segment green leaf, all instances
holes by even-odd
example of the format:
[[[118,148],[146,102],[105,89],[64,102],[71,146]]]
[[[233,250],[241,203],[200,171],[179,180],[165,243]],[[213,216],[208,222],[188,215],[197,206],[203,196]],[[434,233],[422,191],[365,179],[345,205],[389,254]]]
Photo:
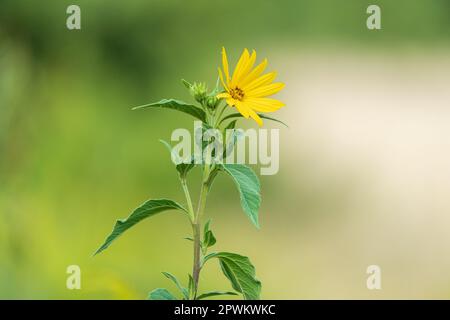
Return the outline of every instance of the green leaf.
[[[223,151],[223,158],[226,159],[232,152],[236,143],[238,140],[243,138],[244,136],[244,131],[241,129],[234,129],[234,127],[232,127],[233,130],[230,134],[225,131],[229,129],[225,129],[223,141],[229,142],[226,146]]]
[[[195,167],[194,160],[193,158],[192,158],[190,163],[181,163],[177,165],[176,164],[176,169],[181,177],[186,177],[188,173],[191,169]]]
[[[211,222],[211,219],[207,219],[209,220],[205,223],[203,233],[204,231],[204,235],[205,234],[209,232],[211,232],[210,226]]]
[[[193,297],[194,295],[194,282],[193,278],[189,273],[188,275],[188,287],[189,297]]]
[[[208,248],[212,246],[216,243],[216,239],[212,231],[209,229],[210,223],[211,220],[208,220],[205,224],[204,229],[203,248],[203,252],[205,255],[207,248]]]
[[[284,125],[284,126],[288,127],[288,125],[283,122],[282,121],[272,117],[262,114],[258,113],[258,117],[259,116],[263,119],[269,120],[272,121],[277,122]],[[243,115],[239,113],[232,113],[234,114],[230,114],[223,118],[219,123],[219,125],[226,120],[234,118],[238,118],[243,117]]]
[[[177,300],[167,289],[161,288],[157,288],[149,293],[148,300]]]
[[[225,149],[223,151],[223,158],[225,159],[231,152],[231,151],[234,147],[235,142],[237,141],[236,130],[234,130],[236,125],[237,120],[233,120],[224,128],[223,135],[223,141],[224,143],[227,139],[231,139],[231,142],[227,145],[225,145]],[[233,130],[231,134],[227,138],[227,130]]]
[[[215,88],[214,89],[210,94],[210,96],[216,96],[219,92],[220,94],[221,89],[220,88],[220,78],[218,75],[216,82]]]
[[[124,219],[117,220],[111,233],[106,239],[104,243],[100,247],[94,254],[95,255],[99,253],[109,247],[111,243],[123,233],[130,228],[139,222],[144,219],[152,216],[163,211],[175,209],[181,210],[187,213],[187,210],[177,203],[171,200],[165,199],[155,199],[153,200],[149,200],[134,210],[128,218]]]
[[[195,165],[193,155],[189,160],[189,161],[182,160],[178,155],[172,153],[173,148],[172,147],[169,143],[162,139],[158,140],[168,149],[171,155],[171,160],[173,156],[174,157],[176,158],[176,163],[180,163],[176,165],[176,169],[181,177],[184,178],[186,177],[188,173]]]
[[[212,292],[207,292],[202,294],[197,297],[197,300],[199,300],[214,296],[229,295],[237,295],[237,293],[230,291],[210,291]]]
[[[233,289],[241,293],[246,300],[258,300],[260,297],[261,287],[261,283],[255,276],[255,269],[248,258],[238,254],[226,252],[211,253],[205,257],[205,262],[213,258],[218,258],[224,275],[230,280]]]
[[[256,175],[252,170],[252,169],[244,165],[238,164],[223,164],[222,166],[225,171],[232,177],[236,184],[240,193],[241,205],[244,211],[256,227],[259,228],[258,213],[259,208],[261,200],[260,191],[260,184],[258,179]]]
[[[221,167],[215,167],[210,173],[209,178],[207,182],[207,184],[210,191],[212,186],[212,185],[219,172]]]
[[[188,89],[190,89],[192,86],[193,85],[186,80],[185,79],[181,79],[182,84]]]
[[[216,243],[216,239],[212,231],[208,231],[204,236],[204,244],[205,248],[211,247],[212,246]]]
[[[177,287],[181,292],[186,300],[190,299],[189,298],[189,296],[188,289],[187,289],[181,285],[177,278],[172,274],[168,272],[162,272],[167,278],[174,282]]]
[[[211,219],[208,219],[204,226],[204,233],[205,233],[210,230]]]
[[[203,123],[201,127],[196,128],[196,131],[194,131],[194,141],[197,146],[201,148],[201,150],[205,150],[212,140],[212,138],[208,139],[204,139],[205,135],[205,132],[210,129],[214,129],[209,124],[205,123]],[[202,156],[203,158],[203,154],[202,152]]]
[[[237,120],[232,120],[225,128],[225,130],[230,129],[234,129],[236,125]]]
[[[153,103],[143,105],[132,108],[132,110],[142,109],[147,108],[166,108],[183,112],[189,114],[202,121],[202,122],[206,122],[206,116],[205,112],[201,109],[193,105],[178,100],[172,99],[164,99],[160,101]]]

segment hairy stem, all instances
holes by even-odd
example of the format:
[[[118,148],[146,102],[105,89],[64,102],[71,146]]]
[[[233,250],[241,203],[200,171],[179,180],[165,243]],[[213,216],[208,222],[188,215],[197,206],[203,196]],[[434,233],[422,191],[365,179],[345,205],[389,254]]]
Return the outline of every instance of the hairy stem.
[[[185,196],[188,207],[189,216],[191,221],[191,223],[193,223],[195,218],[195,215],[191,198],[189,190],[187,184],[186,178],[184,177],[180,178],[180,179],[183,191],[184,191]]]
[[[198,289],[199,276],[201,267],[201,259],[200,255],[201,251],[200,236],[201,238],[200,231],[200,224],[198,223],[194,223],[192,224],[194,243],[193,242],[194,252],[193,272],[192,270],[193,277],[194,287],[193,299],[195,300],[197,295]]]
[[[208,184],[209,174],[209,169],[210,169],[208,164],[204,164],[203,178],[199,201],[196,214],[192,226],[193,230],[194,248],[193,276],[194,284],[194,299],[196,298],[198,290],[199,277],[201,269],[201,230],[201,218],[203,215],[206,204],[206,200],[209,188]]]
[[[220,111],[215,119],[215,121],[213,125],[214,129],[215,128],[217,124],[218,125],[220,124],[221,118],[223,114],[227,107],[227,104],[225,104]]]

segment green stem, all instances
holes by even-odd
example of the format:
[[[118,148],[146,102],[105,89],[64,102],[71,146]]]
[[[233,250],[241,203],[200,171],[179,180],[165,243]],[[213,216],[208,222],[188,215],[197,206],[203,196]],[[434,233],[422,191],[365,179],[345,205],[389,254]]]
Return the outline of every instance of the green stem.
[[[185,196],[188,207],[189,216],[192,224],[193,221],[194,223],[195,215],[191,198],[189,190],[187,184],[186,178],[185,177],[181,177],[183,178],[180,178],[181,183]]]
[[[191,223],[193,231],[193,249],[194,253],[193,264],[193,269],[192,274],[194,285],[192,298],[195,300],[197,296],[198,290],[199,281],[199,277],[202,266],[202,262],[201,237],[201,227],[202,223],[201,219],[204,213],[206,205],[206,201],[209,189],[209,184],[211,169],[210,164],[203,162],[203,168],[202,183],[199,200],[196,212]],[[203,105],[203,107],[206,111],[208,124],[214,126],[216,122],[216,113],[214,112],[211,113],[209,109]],[[221,115],[223,113],[223,109],[220,114]]]
[[[201,256],[201,218],[203,215],[206,204],[206,201],[209,187],[208,184],[210,169],[208,164],[204,164],[203,177],[202,186],[200,194],[199,202],[194,220],[192,224],[193,231],[194,247],[194,258],[193,269],[194,291],[194,299],[196,298],[198,290],[199,276],[200,274],[202,261]]]
[[[214,128],[216,125],[220,125],[221,116],[222,116],[227,107],[227,104],[225,104],[220,111],[215,119]]]
[[[201,267],[201,256],[200,258],[201,249],[200,236],[201,238],[200,231],[200,224],[198,223],[193,223],[192,225],[194,242],[193,243],[194,253],[193,272],[192,270],[194,286],[193,291],[193,299],[195,300],[197,295],[198,289],[199,276]]]

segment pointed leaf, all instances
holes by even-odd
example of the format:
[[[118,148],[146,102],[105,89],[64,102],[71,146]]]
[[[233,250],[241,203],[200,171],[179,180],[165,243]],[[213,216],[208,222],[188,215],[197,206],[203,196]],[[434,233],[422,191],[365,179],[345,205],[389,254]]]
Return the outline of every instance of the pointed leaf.
[[[211,220],[209,219],[205,224],[204,228],[203,243],[203,254],[205,254],[208,248],[212,246],[216,243],[216,239],[213,233],[210,229],[210,224]]]
[[[181,79],[182,84],[188,89],[190,89],[192,86],[193,85],[186,80],[185,79]]]
[[[188,287],[189,297],[193,297],[194,295],[194,282],[193,278],[189,273],[188,275]]]
[[[212,246],[216,243],[216,239],[212,231],[210,229],[204,236],[204,241],[203,241],[205,249]]]
[[[227,295],[237,295],[237,293],[230,291],[210,291],[212,292],[207,292],[202,294],[197,297],[197,300],[199,300],[214,296]]]
[[[202,122],[206,122],[206,115],[204,111],[198,107],[191,104],[185,103],[185,102],[173,99],[164,99],[160,101],[153,103],[143,105],[132,108],[132,110],[142,109],[147,108],[165,108],[175,110],[189,114],[202,121]]]
[[[261,288],[261,283],[255,276],[255,269],[248,258],[238,254],[226,252],[211,253],[205,257],[205,262],[213,258],[218,258],[224,275],[230,280],[233,289],[241,293],[246,300],[259,300]]]
[[[154,215],[163,211],[176,209],[181,210],[187,213],[187,210],[177,203],[171,200],[165,199],[156,199],[152,200],[149,200],[134,210],[128,218],[118,220],[114,226],[113,230],[109,236],[107,237],[105,241],[95,253],[94,256],[109,247],[111,243],[123,233],[130,228],[142,220],[149,217]]]
[[[258,179],[256,175],[252,170],[252,169],[244,165],[238,164],[223,164],[222,166],[225,171],[232,177],[236,184],[240,193],[241,205],[244,211],[256,227],[259,228],[258,216],[258,212],[260,205],[261,200],[260,191],[260,184]]]
[[[267,115],[258,113],[258,116],[264,119],[272,121],[277,122],[284,125],[284,126],[288,127],[288,125],[283,122],[282,121],[272,117],[268,116]],[[234,113],[226,116],[220,121],[219,126],[223,121],[234,118],[238,118],[243,117],[243,115],[239,113]]]
[[[180,177],[185,178],[190,170],[195,167],[194,158],[192,155],[188,161],[184,160],[183,160],[177,155],[172,152],[173,148],[172,147],[169,143],[162,139],[158,140],[168,149],[171,155],[171,157],[172,161],[174,156],[175,158],[175,162],[180,164],[176,164],[176,169],[179,173]]]
[[[230,129],[234,129],[236,125],[237,120],[232,120],[225,128],[225,130]]]
[[[226,146],[223,151],[223,158],[226,159],[231,153],[232,152],[237,141],[245,136],[243,130],[241,129],[234,129],[234,127],[229,129],[233,129],[234,130],[230,133],[226,133],[228,132],[225,130],[230,130],[225,128],[223,141],[228,142]]]
[[[166,289],[162,288],[158,288],[149,293],[148,300],[178,300]]]
[[[189,294],[187,289],[183,287],[176,277],[172,274],[168,272],[162,272],[167,278],[174,282],[174,283],[181,292],[186,300],[190,299],[189,298]]]
[[[220,93],[221,89],[220,88],[220,78],[218,75],[216,82],[215,88],[214,89],[210,94],[210,96],[215,96]]]
[[[208,232],[210,229],[211,219],[208,219],[204,226],[204,233]]]
[[[197,127],[195,131],[194,132],[194,141],[197,146],[201,148],[201,150],[205,150],[212,140],[211,136],[209,139],[204,139],[205,137],[205,132],[210,129],[215,129],[206,123],[203,123],[201,127]],[[201,156],[202,156],[203,159],[203,153]]]

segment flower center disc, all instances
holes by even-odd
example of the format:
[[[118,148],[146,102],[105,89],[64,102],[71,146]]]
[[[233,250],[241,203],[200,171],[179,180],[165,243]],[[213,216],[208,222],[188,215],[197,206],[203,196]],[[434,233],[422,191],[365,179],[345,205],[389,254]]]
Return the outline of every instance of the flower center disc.
[[[235,99],[241,101],[244,97],[244,91],[238,87],[236,87],[231,89],[230,90],[230,94],[234,100]]]

